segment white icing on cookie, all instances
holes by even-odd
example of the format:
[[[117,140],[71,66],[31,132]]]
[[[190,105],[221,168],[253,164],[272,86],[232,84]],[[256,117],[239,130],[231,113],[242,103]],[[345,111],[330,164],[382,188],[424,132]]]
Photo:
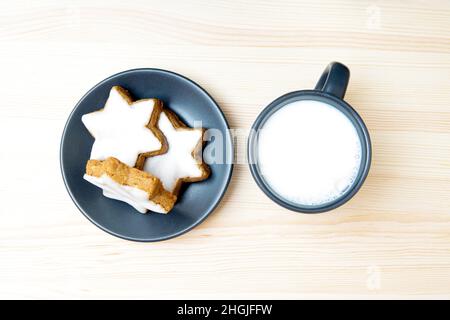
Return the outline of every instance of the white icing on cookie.
[[[158,123],[159,128],[163,133],[166,138],[168,145],[168,149],[167,153],[147,158],[144,166],[145,171],[159,178],[166,190],[173,192],[178,178],[196,177],[200,177],[204,174],[200,169],[197,162],[193,157],[192,153],[195,148],[202,138],[202,129],[181,128],[177,130],[172,124],[165,112],[162,111]]]
[[[130,105],[120,94],[117,87],[113,87],[103,110],[99,110],[82,116],[82,121],[90,133],[94,136],[95,140],[91,152],[90,159],[103,160],[109,157],[114,157],[131,167],[134,167],[139,154],[154,151],[161,149],[161,143],[151,130],[146,127],[149,122],[154,110],[155,100],[151,99],[136,101]]]
[[[144,191],[138,188],[122,185],[111,179],[108,175],[104,174],[99,177],[92,176],[85,174],[83,177],[84,179],[102,189],[103,189],[103,195],[110,198],[128,203],[141,213],[146,213],[148,210],[159,213],[167,213],[168,211],[158,204],[148,199],[148,194]]]

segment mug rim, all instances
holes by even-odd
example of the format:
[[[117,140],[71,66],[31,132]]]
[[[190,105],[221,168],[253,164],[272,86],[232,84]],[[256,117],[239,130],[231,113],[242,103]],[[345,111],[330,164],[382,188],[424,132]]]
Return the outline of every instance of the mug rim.
[[[343,205],[351,199],[360,189],[367,177],[371,166],[372,151],[372,147],[368,129],[359,114],[347,102],[328,93],[318,90],[298,90],[282,95],[273,101],[260,112],[252,126],[250,132],[247,145],[247,157],[250,170],[253,177],[259,188],[273,201],[279,205],[292,211],[304,213],[320,213],[332,210]],[[304,205],[292,202],[278,195],[269,185],[262,176],[259,169],[256,152],[258,131],[274,113],[289,103],[300,100],[311,100],[324,102],[334,107],[346,115],[355,127],[357,131],[362,147],[361,162],[357,177],[349,189],[340,196],[332,201],[317,205]]]

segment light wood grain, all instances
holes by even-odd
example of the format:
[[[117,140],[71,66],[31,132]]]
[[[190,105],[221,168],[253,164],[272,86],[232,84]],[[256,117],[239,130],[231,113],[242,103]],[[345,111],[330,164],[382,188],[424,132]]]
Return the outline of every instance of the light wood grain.
[[[240,1],[46,1],[5,1],[0,11],[0,136],[1,198],[0,213],[0,298],[341,298],[345,297],[372,298],[450,297],[450,3],[446,1]],[[123,241],[102,232],[86,220],[73,205],[62,183],[58,164],[59,141],[66,118],[75,104],[86,91],[103,78],[122,70],[138,67],[157,67],[173,70],[192,78],[210,92],[223,109],[233,128],[248,128],[265,105],[280,95],[293,90],[313,87],[326,64],[334,59],[350,66],[352,74],[346,100],[360,112],[371,133],[374,150],[373,166],[367,181],[355,198],[344,206],[330,213],[315,215],[294,214],[275,205],[258,189],[245,165],[237,165],[228,193],[219,207],[203,224],[187,234],[166,242],[146,244]]]

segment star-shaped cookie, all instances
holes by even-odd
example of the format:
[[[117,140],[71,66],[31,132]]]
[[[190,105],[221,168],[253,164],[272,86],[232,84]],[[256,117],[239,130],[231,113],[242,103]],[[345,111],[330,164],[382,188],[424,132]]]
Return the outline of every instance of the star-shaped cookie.
[[[166,139],[168,148],[166,153],[149,157],[145,161],[144,170],[154,176],[158,177],[161,181],[165,189],[177,196],[183,182],[196,182],[206,179],[209,175],[210,171],[208,166],[201,161],[201,153],[203,142],[204,129],[200,128],[189,128],[171,111],[164,109],[159,116],[158,125]]]
[[[160,180],[146,172],[135,168],[130,167],[115,158],[110,157],[105,160],[88,160],[86,167],[86,172],[84,179],[102,189],[105,196],[114,199],[126,202],[133,206],[137,210],[142,213],[146,213],[149,210],[160,213],[168,213],[173,207],[177,197],[164,189]]]
[[[162,103],[157,99],[144,99],[133,102],[130,96],[126,90],[118,86],[114,86],[111,90],[107,101],[103,109],[88,114],[82,115],[82,121],[88,130],[95,139],[92,149],[90,159],[100,160],[104,160],[109,157],[114,157],[130,167],[142,167],[144,161],[146,157],[164,152],[166,148],[164,143],[164,138],[156,126],[162,107]]]

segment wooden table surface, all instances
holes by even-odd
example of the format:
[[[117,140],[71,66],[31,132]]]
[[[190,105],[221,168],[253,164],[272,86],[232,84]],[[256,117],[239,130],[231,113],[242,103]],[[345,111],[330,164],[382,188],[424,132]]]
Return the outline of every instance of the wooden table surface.
[[[450,298],[450,1],[298,1],[294,0],[210,1],[75,1],[40,1],[11,1],[3,4],[0,13],[0,162],[2,183],[0,187],[0,298],[212,298]],[[342,61],[352,70],[346,100],[357,109],[367,124],[373,141],[374,157],[369,177],[360,192],[346,205],[332,212],[318,215],[295,214],[274,204],[256,186],[246,165],[236,165],[231,184],[221,205],[203,224],[181,237],[160,243],[137,243],[121,240],[102,232],[81,215],[65,190],[59,168],[59,142],[66,118],[82,95],[100,80],[119,71],[140,67],[156,67],[176,71],[198,82],[217,100],[233,128],[248,128],[265,105],[280,95],[293,90],[312,88],[326,65],[333,60]],[[246,147],[242,140],[237,146],[237,152]]]

